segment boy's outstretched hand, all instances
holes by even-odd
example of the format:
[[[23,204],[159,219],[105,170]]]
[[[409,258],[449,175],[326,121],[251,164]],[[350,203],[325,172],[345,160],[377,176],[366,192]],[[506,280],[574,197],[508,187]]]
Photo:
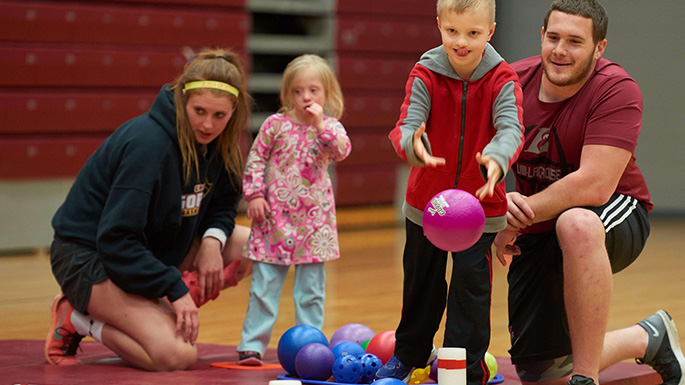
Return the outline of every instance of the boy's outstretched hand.
[[[476,197],[480,200],[484,199],[487,196],[492,196],[494,193],[494,188],[497,183],[500,179],[503,173],[502,169],[496,161],[489,156],[481,156],[480,151],[476,155],[476,159],[479,164],[484,166],[487,170],[487,180],[485,184],[480,188],[476,191]]]
[[[415,131],[413,141],[413,148],[417,158],[423,162],[425,166],[430,167],[434,167],[445,164],[445,158],[434,157],[428,153],[424,144],[422,140],[422,136],[426,128],[424,121],[419,128],[419,129]]]

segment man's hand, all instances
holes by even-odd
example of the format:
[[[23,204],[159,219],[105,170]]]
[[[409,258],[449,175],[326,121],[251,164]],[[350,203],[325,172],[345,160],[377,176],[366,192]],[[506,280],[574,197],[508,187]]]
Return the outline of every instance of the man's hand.
[[[517,230],[509,225],[506,229],[499,232],[497,234],[493,244],[494,244],[496,252],[496,256],[502,266],[506,266],[507,262],[505,256],[506,255],[520,255],[520,248],[512,244],[516,238]]]
[[[517,192],[511,192],[507,194],[508,209],[507,216],[507,221],[509,225],[517,229],[528,227],[534,223],[535,213],[526,201],[527,197]]]

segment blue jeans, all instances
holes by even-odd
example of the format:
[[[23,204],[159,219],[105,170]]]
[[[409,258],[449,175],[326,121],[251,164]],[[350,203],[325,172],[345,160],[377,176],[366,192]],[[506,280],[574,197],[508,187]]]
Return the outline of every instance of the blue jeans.
[[[254,351],[263,355],[270,341],[277,316],[281,292],[289,269],[288,265],[278,265],[254,261],[253,266],[253,273],[248,307],[242,330],[241,341],[237,347],[237,351]],[[323,263],[295,264],[295,276],[293,290],[293,298],[297,325],[305,324],[321,329],[323,325],[325,290],[325,271]]]

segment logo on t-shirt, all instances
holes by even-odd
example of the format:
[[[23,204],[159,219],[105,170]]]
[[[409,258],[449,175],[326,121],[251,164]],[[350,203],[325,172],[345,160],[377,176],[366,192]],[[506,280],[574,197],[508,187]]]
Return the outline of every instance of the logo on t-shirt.
[[[550,146],[550,142],[555,138],[556,132],[556,128],[542,127],[535,125],[526,127],[526,145],[515,165],[515,171],[519,185],[528,195],[533,194],[545,188],[550,184],[560,179],[574,170],[574,165],[566,163],[566,158],[563,149],[558,141],[554,141],[554,145]]]
[[[550,128],[542,128],[541,126],[538,130],[534,138],[530,143],[530,144],[525,151],[531,153],[536,154],[540,154],[545,153],[548,151],[550,136]]]
[[[202,200],[205,194],[205,193],[209,193],[212,184],[206,183],[202,184],[197,184],[194,186],[193,193],[189,194],[184,194],[182,197],[182,216],[187,217],[194,216],[198,214],[200,209]]]

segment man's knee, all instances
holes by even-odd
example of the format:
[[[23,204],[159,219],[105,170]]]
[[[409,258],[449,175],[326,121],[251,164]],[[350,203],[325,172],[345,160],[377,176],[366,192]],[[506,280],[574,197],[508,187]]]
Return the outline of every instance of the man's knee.
[[[603,243],[605,240],[605,231],[601,221],[597,214],[592,211],[582,208],[573,208],[562,213],[558,218],[556,224],[556,233],[561,245],[580,245],[589,242],[599,242]]]
[[[551,360],[540,361],[524,363],[519,363],[515,365],[517,373],[521,381],[526,382],[545,382],[560,379],[570,375],[572,373],[573,365],[573,360],[572,355],[566,356]]]

